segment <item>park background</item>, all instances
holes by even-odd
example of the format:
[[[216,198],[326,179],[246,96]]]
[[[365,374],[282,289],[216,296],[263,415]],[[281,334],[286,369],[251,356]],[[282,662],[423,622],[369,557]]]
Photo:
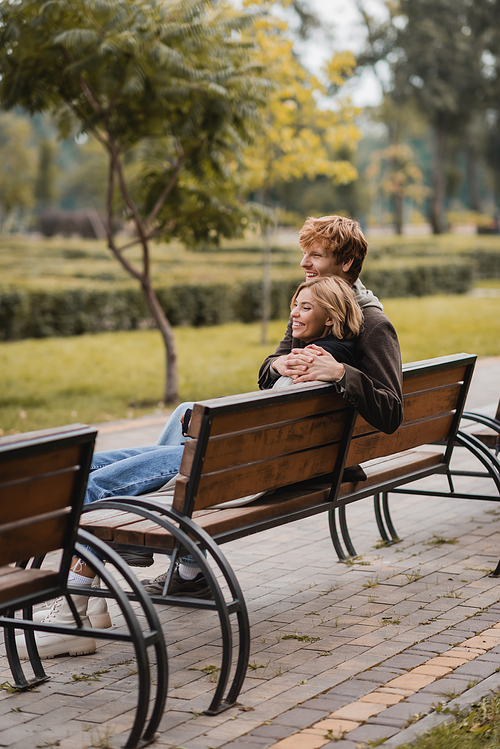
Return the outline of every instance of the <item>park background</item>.
[[[500,16],[497,0],[478,3],[438,1],[294,2],[195,3],[181,2],[188,41],[196,5],[202,41],[220,43],[212,58],[170,38],[170,47],[198,72],[209,69],[211,80],[180,100],[187,85],[175,93],[185,119],[201,101],[212,108],[229,99],[223,133],[202,123],[185,134],[161,95],[157,104],[164,115],[161,132],[154,128],[158,109],[125,154],[124,169],[136,207],[151,211],[152,201],[174,177],[180,179],[152,223],[153,240],[148,245],[151,287],[174,331],[178,368],[177,397],[165,397],[165,351],[140,283],[113,257],[109,243],[127,244],[126,259],[144,274],[144,255],[130,203],[115,194],[110,217],[108,196],[109,152],[95,136],[107,131],[98,118],[63,111],[61,94],[46,96],[37,109],[27,87],[9,87],[13,56],[4,33],[0,55],[0,431],[5,434],[75,422],[102,422],[164,410],[168,401],[200,399],[255,389],[258,366],[283,336],[290,296],[301,279],[297,232],[306,215],[342,214],[360,220],[371,245],[361,280],[380,297],[399,334],[404,362],[463,351],[491,357],[500,355],[500,54]],[[97,11],[92,2],[69,3],[64,14],[47,22],[47,39],[57,34],[98,90],[99,70],[109,69],[109,46],[118,61],[124,50],[112,22],[115,8],[127,8],[137,65],[144,64],[145,47],[134,21],[144,3],[110,2],[98,5],[107,20],[106,40],[85,72],[91,42],[76,31],[83,22],[68,12]],[[126,112],[136,113],[148,72],[124,81],[130,90],[120,101],[119,140]],[[227,41],[238,49],[231,63],[245,72],[244,80],[218,68]],[[179,144],[192,147],[203,136],[209,144],[188,166],[177,157]],[[10,2],[2,5],[0,27],[5,31]],[[165,20],[165,45],[174,18]],[[176,3],[152,3],[151,7],[176,8]],[[183,218],[172,231],[172,216]],[[234,134],[236,110],[240,132]]]

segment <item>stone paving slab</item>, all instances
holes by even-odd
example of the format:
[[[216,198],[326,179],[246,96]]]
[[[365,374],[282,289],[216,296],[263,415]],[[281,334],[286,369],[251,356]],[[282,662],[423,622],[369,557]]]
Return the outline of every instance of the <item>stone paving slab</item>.
[[[387,738],[384,746],[395,747],[422,731],[444,714],[433,711],[438,702],[465,705],[500,685],[500,588],[487,574],[496,565],[500,551],[500,510],[493,503],[397,496],[392,498],[392,516],[402,541],[380,549],[371,500],[350,505],[347,512],[352,538],[360,556],[352,566],[337,563],[324,517],[315,517],[225,545],[224,551],[241,582],[249,610],[252,638],[249,672],[236,707],[217,716],[203,715],[215,686],[203,669],[220,665],[221,646],[217,617],[208,612],[160,609],[169,655],[169,697],[155,746],[167,749],[318,749],[322,747],[353,749],[363,742]],[[100,642],[96,654],[75,658],[63,657],[44,662],[52,680],[31,692],[10,694],[6,687],[11,678],[1,643],[0,651],[0,747],[27,749],[51,746],[78,749],[94,746],[121,746],[132,719],[136,688],[133,655],[128,645]],[[164,421],[164,414],[151,417],[135,431],[120,424],[106,425],[99,437],[101,448],[153,442]],[[493,410],[498,398],[500,359],[480,361],[476,374],[480,386],[472,391],[469,407]],[[165,566],[159,554],[154,567],[137,573],[145,578],[159,573]],[[431,713],[407,728],[409,720]],[[425,481],[436,487],[440,478]]]

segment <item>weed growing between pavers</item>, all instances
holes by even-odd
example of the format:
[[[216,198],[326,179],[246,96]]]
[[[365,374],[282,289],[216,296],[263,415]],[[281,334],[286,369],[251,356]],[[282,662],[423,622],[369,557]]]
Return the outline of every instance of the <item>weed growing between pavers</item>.
[[[458,543],[458,539],[454,538],[448,539],[437,536],[433,534],[433,538],[429,541],[424,544],[430,546],[434,545],[438,546],[446,544],[451,544],[453,545]]]
[[[455,749],[491,749],[500,745],[500,693],[493,696],[486,698],[473,706],[469,713],[459,715],[456,721],[435,727],[411,743],[411,749],[447,749],[451,747]],[[404,744],[398,749],[410,749],[410,745]],[[447,708],[443,708],[441,712],[451,712]]]
[[[214,665],[209,665],[203,668],[190,667],[188,670],[195,671],[200,671],[206,674],[209,682],[213,683],[217,683],[218,678],[218,674],[221,670],[221,668]]]
[[[0,689],[8,693],[16,693],[20,691],[13,685],[8,682],[3,682],[5,683],[0,684]],[[23,687],[23,691],[37,691],[37,684],[29,684],[25,687]]]
[[[267,669],[268,665],[269,667],[270,660],[265,664],[258,664],[254,661],[253,663],[249,663],[248,665],[248,669],[251,670],[256,671],[259,669]]]
[[[312,637],[308,635],[298,635],[298,633],[289,635],[285,635],[281,638],[284,640],[289,640],[294,639],[300,642],[304,642],[313,643],[318,641],[322,638],[318,637]]]

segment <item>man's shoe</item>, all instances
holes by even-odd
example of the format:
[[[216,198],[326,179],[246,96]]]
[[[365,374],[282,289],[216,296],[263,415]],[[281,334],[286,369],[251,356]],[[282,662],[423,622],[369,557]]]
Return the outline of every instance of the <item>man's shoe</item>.
[[[202,572],[200,572],[193,580],[184,580],[180,575],[177,569],[174,571],[167,594],[168,596],[187,597],[209,599],[213,598],[211,590]],[[146,592],[151,595],[163,595],[163,590],[167,576],[167,571],[152,580],[143,580],[142,582],[145,587]]]
[[[41,659],[48,659],[66,654],[73,656],[96,652],[96,643],[93,638],[83,637],[76,635],[59,634],[50,632],[35,632],[35,637],[38,650]],[[55,623],[77,627],[73,615],[65,598],[61,597],[55,600],[51,608],[42,619],[43,623]],[[72,599],[81,618],[84,627],[91,627],[90,622],[86,614],[89,597],[74,595]],[[24,635],[16,635],[16,642],[20,658],[24,660],[29,659]]]
[[[138,550],[117,548],[117,552],[129,566],[138,567],[148,567],[154,565],[154,557],[152,552]]]

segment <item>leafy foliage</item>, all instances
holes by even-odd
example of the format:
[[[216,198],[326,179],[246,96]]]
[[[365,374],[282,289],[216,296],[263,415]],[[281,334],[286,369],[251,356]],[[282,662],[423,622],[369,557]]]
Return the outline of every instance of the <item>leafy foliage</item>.
[[[251,59],[252,45],[241,36],[253,22],[251,14],[238,12],[231,6],[217,0],[134,0],[8,0],[0,5],[0,101],[7,109],[20,105],[32,113],[49,111],[57,118],[60,134],[66,136],[75,128],[96,138],[108,154],[107,207],[107,244],[118,260],[140,284],[151,313],[161,331],[168,354],[165,399],[170,402],[177,398],[176,352],[171,328],[156,298],[151,280],[150,241],[158,236],[177,237],[190,242],[216,242],[220,236],[229,236],[241,229],[248,217],[237,195],[237,163],[242,146],[248,139],[267,88],[259,65]],[[111,231],[116,210],[122,209],[135,226],[136,239],[119,248]],[[133,244],[142,246],[141,264],[133,265],[124,253]]]
[[[479,210],[479,202],[475,161],[477,157],[477,120],[485,118],[488,108],[498,109],[499,61],[499,31],[500,5],[498,0],[486,0],[476,3],[465,0],[387,0],[388,19],[379,24],[365,12],[364,17],[368,32],[367,48],[358,60],[360,66],[372,65],[376,70],[382,60],[390,72],[390,79],[385,85],[386,92],[397,105],[415,104],[431,126],[433,138],[432,188],[433,192],[429,215],[435,234],[445,230],[444,203],[447,188],[445,170],[450,168],[446,162],[453,156],[451,167],[456,172],[456,151],[462,149],[466,152],[471,205],[475,210]],[[393,138],[390,145],[399,145],[398,140]]]

